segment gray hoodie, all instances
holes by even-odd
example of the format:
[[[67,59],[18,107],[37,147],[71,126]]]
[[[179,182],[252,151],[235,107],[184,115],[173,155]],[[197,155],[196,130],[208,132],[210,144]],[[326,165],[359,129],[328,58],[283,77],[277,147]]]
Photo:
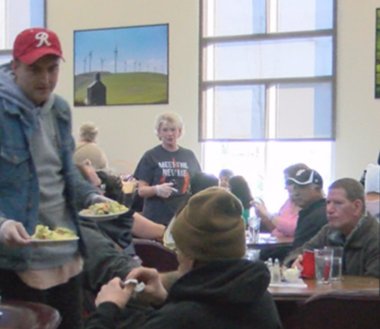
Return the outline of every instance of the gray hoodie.
[[[14,75],[10,63],[0,66],[0,97],[8,100],[15,104],[24,110],[31,110],[36,106],[28,99],[27,99],[23,92],[19,88],[14,81]]]
[[[59,138],[55,120],[52,110],[54,103],[54,95],[52,94],[42,107],[36,106],[27,98],[14,81],[14,76],[9,63],[0,67],[0,97],[12,102],[18,106],[24,114],[27,121],[33,128],[33,132],[29,142],[29,146],[34,165],[36,168],[39,185],[39,205],[38,222],[52,229],[58,226],[69,228],[75,232],[76,228],[71,218],[63,195],[64,187],[64,180],[61,174],[62,166],[58,151],[58,146]],[[58,247],[44,246],[34,249],[28,264],[28,269],[38,269],[51,268],[60,266],[73,259],[78,252],[77,241],[70,244]]]

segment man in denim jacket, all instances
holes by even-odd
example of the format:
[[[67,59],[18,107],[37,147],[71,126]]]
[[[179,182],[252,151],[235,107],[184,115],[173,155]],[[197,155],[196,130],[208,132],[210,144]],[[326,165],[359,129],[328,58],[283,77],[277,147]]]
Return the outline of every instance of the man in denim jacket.
[[[75,204],[80,199],[84,208],[95,202],[106,201],[95,188],[83,180],[72,161],[74,143],[71,133],[71,112],[67,103],[53,92],[58,79],[60,61],[62,57],[60,42],[55,33],[45,29],[36,28],[23,31],[17,37],[14,44],[13,59],[10,64],[0,67],[0,290],[3,299],[19,299],[45,303],[58,309],[62,317],[60,328],[81,328],[81,286],[82,256],[84,249],[80,240],[56,245],[37,245],[31,239],[37,224],[47,225],[51,230],[59,226],[71,229],[80,237]]]

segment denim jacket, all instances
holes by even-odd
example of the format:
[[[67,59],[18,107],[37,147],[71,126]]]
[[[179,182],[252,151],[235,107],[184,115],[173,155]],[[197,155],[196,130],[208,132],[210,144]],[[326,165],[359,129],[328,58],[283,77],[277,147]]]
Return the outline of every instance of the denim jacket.
[[[23,224],[28,234],[33,235],[38,219],[39,195],[39,188],[36,171],[32,158],[29,146],[32,128],[25,112],[21,110],[16,104],[0,97],[0,217],[4,218],[0,222],[6,219],[12,219]],[[79,233],[76,205],[76,200],[86,200],[94,193],[98,193],[96,189],[82,178],[72,161],[72,154],[74,147],[74,142],[71,132],[71,112],[67,103],[60,96],[55,96],[55,101],[52,110],[55,116],[60,142],[60,156],[62,163],[62,173],[65,183],[64,195],[71,215]],[[31,247],[8,248],[0,242],[0,268],[18,271],[26,270],[26,262],[31,252]],[[80,241],[80,250],[84,252],[84,246]]]

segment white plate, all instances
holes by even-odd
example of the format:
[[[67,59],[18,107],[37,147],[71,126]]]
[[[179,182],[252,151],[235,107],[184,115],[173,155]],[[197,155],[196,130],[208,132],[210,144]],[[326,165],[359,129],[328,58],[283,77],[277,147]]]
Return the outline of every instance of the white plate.
[[[163,238],[164,247],[165,246],[170,249],[174,249],[175,245],[175,244],[171,231],[175,221],[176,221],[176,217],[174,217],[170,222],[166,229],[165,230]]]
[[[81,211],[80,210],[79,215],[80,217],[85,218],[92,219],[96,221],[106,221],[114,219],[118,217],[123,214],[127,213],[130,210],[128,209],[122,212],[118,213],[103,215],[92,215],[86,214],[86,210],[85,209]]]
[[[265,238],[261,238],[260,236],[259,241],[259,243],[269,243],[267,244],[273,243],[277,243],[278,241],[279,240],[275,237]]]
[[[308,287],[306,283],[300,278],[295,282],[291,282],[293,283],[281,281],[281,283],[270,283],[269,287],[281,287],[298,288],[306,288]]]
[[[30,240],[32,245],[37,246],[56,246],[66,244],[68,244],[72,242],[80,240],[79,239],[79,237],[73,237],[75,238],[70,238],[62,240],[55,240],[41,239],[37,239],[33,238]]]
[[[277,243],[278,240],[277,237],[273,236],[269,233],[270,234],[264,233],[260,233],[259,236],[259,243]]]

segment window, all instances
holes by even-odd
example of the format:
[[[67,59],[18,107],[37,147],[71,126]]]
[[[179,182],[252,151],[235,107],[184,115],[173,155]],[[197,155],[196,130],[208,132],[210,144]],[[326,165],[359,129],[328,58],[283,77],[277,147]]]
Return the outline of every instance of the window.
[[[331,175],[331,155],[333,151],[333,143],[325,141],[299,142],[267,141],[269,142],[205,142],[203,145],[203,157],[204,163],[203,168],[205,172],[212,173],[217,176],[221,169],[227,168],[233,170],[235,175],[241,175],[248,181],[253,198],[260,198],[265,201],[266,206],[270,211],[274,212],[278,211],[287,198],[283,175],[283,170],[290,165],[297,163],[304,163],[318,171],[324,179],[324,188],[329,185],[333,178]]]
[[[248,179],[254,195],[262,196],[278,207],[282,196],[276,194],[283,186],[282,170],[289,165],[299,162],[303,162],[319,171],[328,184],[331,180],[331,159],[335,129],[334,124],[336,24],[336,0],[203,0],[201,7],[201,63],[200,86],[200,139],[204,144],[203,153],[204,169],[215,174],[225,166]]]
[[[12,57],[12,49],[15,38],[22,30],[32,27],[45,27],[45,0],[0,0],[0,65],[4,63],[9,62]]]

